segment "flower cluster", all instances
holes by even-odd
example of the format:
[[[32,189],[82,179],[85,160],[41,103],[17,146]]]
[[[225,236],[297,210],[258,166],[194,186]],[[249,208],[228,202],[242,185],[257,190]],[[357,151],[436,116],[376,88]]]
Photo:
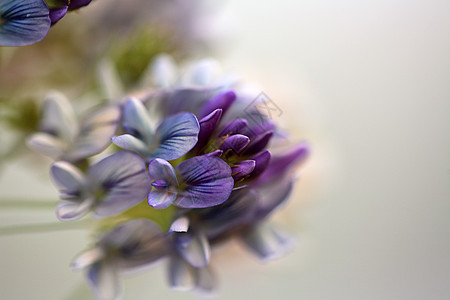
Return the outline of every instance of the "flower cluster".
[[[175,68],[168,57],[160,57],[153,65],[152,81],[154,88],[142,98],[129,97],[120,102],[96,107],[78,122],[68,101],[62,94],[52,93],[45,99],[40,132],[28,138],[28,145],[35,150],[56,160],[51,167],[51,176],[60,193],[61,201],[55,210],[60,221],[73,221],[91,213],[96,221],[98,238],[94,246],[77,257],[71,266],[75,269],[86,269],[88,282],[99,299],[115,299],[121,292],[120,276],[132,270],[144,267],[164,258],[168,259],[169,284],[173,288],[195,288],[210,292],[214,287],[209,265],[212,247],[233,237],[241,239],[245,245],[262,259],[270,259],[283,253],[289,245],[290,238],[265,222],[269,215],[287,199],[295,181],[295,166],[302,162],[308,153],[307,145],[301,143],[279,153],[268,151],[268,145],[286,143],[273,122],[256,109],[246,110],[252,102],[225,80],[212,80],[211,70],[204,62],[194,67],[189,82],[175,79]],[[92,156],[109,151],[109,154],[94,162]]]
[[[4,0],[0,0],[0,46],[22,46],[32,44],[41,41],[47,34],[51,26],[53,25],[66,15],[67,11],[74,10],[89,4],[92,0]]]

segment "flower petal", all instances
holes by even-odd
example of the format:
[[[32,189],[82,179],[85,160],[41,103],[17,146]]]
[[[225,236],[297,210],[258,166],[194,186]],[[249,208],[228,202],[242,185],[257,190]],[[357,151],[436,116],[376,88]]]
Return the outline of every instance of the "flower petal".
[[[71,151],[65,155],[65,159],[71,161],[77,161],[82,159],[99,153],[108,147],[111,141],[111,137],[115,134],[120,116],[120,108],[116,105],[111,105],[94,110],[83,120],[81,130],[75,141],[74,145]]]
[[[83,193],[87,188],[88,183],[81,171],[73,165],[67,162],[60,161],[54,163],[51,167],[50,174],[54,182],[57,186],[60,191],[61,198],[73,200],[82,201]]]
[[[214,297],[214,293],[216,289],[216,284],[215,279],[209,268],[201,268],[195,270],[196,286],[196,290],[202,294],[204,296],[209,296],[213,295]]]
[[[5,23],[0,23],[0,45],[5,46],[22,46],[35,43],[43,39],[47,34],[50,28],[49,8],[43,0],[15,1],[1,0],[0,3],[0,21]]]
[[[176,159],[182,156],[192,149],[197,142],[200,128],[196,117],[191,113],[181,113],[164,119],[158,127],[156,131],[156,136],[160,144],[160,145],[153,153],[150,158],[161,158],[167,160],[171,160]]]
[[[55,137],[49,134],[45,133],[36,133],[27,138],[26,143],[28,147],[37,152],[41,154],[49,157],[55,160],[59,159],[62,157],[68,146],[62,140]]]
[[[221,150],[227,151],[227,150],[232,152],[232,153],[237,155],[238,154],[250,143],[250,139],[247,136],[239,134],[238,134],[227,137],[223,144],[220,147]]]
[[[103,260],[94,264],[90,267],[87,275],[87,279],[90,287],[95,294],[97,299],[104,300],[113,300],[120,299],[122,292],[122,283],[119,277],[118,270],[117,266],[114,263],[114,261],[108,260]]]
[[[186,217],[180,217],[173,222],[170,227],[169,232],[187,232],[189,228],[189,219]]]
[[[232,169],[232,175],[235,181],[238,181],[248,176],[254,169],[256,164],[254,160],[243,160],[245,161],[238,162]]]
[[[285,177],[281,177],[276,181],[270,183],[272,184],[267,184],[260,186],[258,184],[258,190],[259,194],[258,201],[258,205],[257,209],[255,213],[255,218],[258,220],[265,218],[277,208],[281,206],[289,197],[292,191],[295,180],[287,176],[283,176]]]
[[[69,10],[73,10],[78,9],[84,6],[87,6],[93,0],[70,0],[69,9]]]
[[[59,138],[69,144],[73,143],[79,131],[78,124],[74,111],[69,101],[65,95],[54,90],[46,95],[43,103],[42,116],[40,126],[40,130]]]
[[[244,224],[251,221],[258,202],[257,193],[247,188],[243,188],[232,192],[229,199],[221,205],[199,212],[201,221],[202,229],[209,238],[213,238],[240,224]]]
[[[269,164],[266,169],[257,180],[258,183],[263,184],[267,182],[270,182],[280,177],[282,177],[287,173],[291,171],[297,165],[305,160],[309,153],[309,147],[306,143],[301,143],[296,146],[290,150],[284,153],[272,156]]]
[[[154,159],[150,161],[148,168],[150,180],[152,181],[152,185],[156,189],[152,189],[148,195],[148,201],[149,205],[155,208],[159,209],[163,209],[169,207],[177,197],[176,189],[178,185],[178,182],[176,177],[175,170],[168,162],[162,159]]]
[[[203,150],[203,149],[208,147],[207,146],[207,144],[212,134],[216,128],[220,120],[222,114],[222,110],[221,109],[217,109],[212,112],[208,115],[203,118],[199,121],[200,130],[198,136],[198,141],[196,145],[195,146],[194,151],[198,152]],[[208,152],[208,148],[206,151],[204,152]]]
[[[242,133],[245,128],[247,127],[248,123],[245,119],[235,119],[227,124],[221,131],[218,136],[220,137],[232,135]]]
[[[147,110],[141,101],[135,98],[129,98],[125,103],[123,109],[123,121],[122,125],[125,131],[130,134],[143,141],[146,145],[150,146],[154,144],[154,133]]]
[[[169,261],[168,274],[168,278],[170,287],[175,290],[180,290],[184,291],[189,290],[193,288],[195,279],[194,278],[194,271],[191,266],[188,265],[182,258],[177,255],[172,255]]]
[[[164,257],[169,253],[170,249],[169,241],[166,235],[164,235],[156,224],[145,219],[134,219],[118,226],[101,238],[99,243],[105,248],[115,250],[117,263],[121,270],[132,271],[138,268],[141,268],[153,263]]]
[[[97,199],[98,203],[94,211],[97,215],[102,217],[114,215],[132,207],[136,205],[144,200],[150,188],[149,181],[144,160],[136,154],[128,151],[122,151],[114,153],[91,166],[88,173],[88,177],[92,182],[97,184],[100,192],[106,193],[102,199]]]
[[[205,235],[198,231],[194,233],[190,231],[186,232],[174,233],[174,243],[175,247],[178,252],[188,263],[197,268],[202,268],[207,266],[209,262],[211,253],[209,243]]]
[[[66,15],[68,8],[68,6],[58,6],[60,7],[55,7],[50,9],[50,13],[49,14],[52,26],[55,24]]]
[[[144,157],[146,157],[151,154],[150,153],[148,146],[141,140],[132,135],[128,134],[124,134],[119,136],[114,137],[111,139],[113,143],[121,148],[135,152],[139,154]]]
[[[271,158],[271,154],[269,150],[264,150],[266,151],[261,152],[252,158],[255,162],[255,167],[253,171],[251,172],[250,177],[255,178],[265,171],[268,165]]]
[[[218,205],[227,200],[233,188],[234,182],[231,176],[231,169],[224,161],[219,158],[210,156],[197,156],[183,162],[176,167],[183,184],[187,186],[184,190],[180,191],[178,197],[174,202],[176,206],[187,208],[203,208]]]
[[[170,55],[163,54],[157,56],[153,61],[150,67],[150,79],[152,85],[158,88],[166,88],[170,87],[175,83],[177,76],[177,68],[176,64]]]
[[[94,202],[93,198],[87,198],[80,202],[78,201],[63,201],[58,204],[56,210],[56,214],[57,218],[61,221],[71,221],[76,220],[81,218],[89,212]]]
[[[256,254],[263,260],[269,260],[274,259],[282,255],[292,248],[293,243],[292,239],[285,233],[270,226],[266,224],[262,224],[252,228],[246,232],[242,236],[242,240],[246,246]]]
[[[104,255],[104,251],[99,247],[96,247],[91,249],[84,252],[78,256],[76,258],[71,264],[71,269],[76,270],[82,269],[88,266],[93,264],[101,259]]]
[[[223,113],[224,114],[225,114],[229,107],[233,104],[236,99],[236,94],[232,91],[226,91],[220,93],[214,97],[204,104],[199,114],[199,117],[202,118],[214,111],[214,110],[218,109],[222,109]]]
[[[270,131],[268,131],[263,134],[259,135],[255,138],[251,140],[251,141],[241,154],[245,155],[252,155],[258,153],[263,150],[265,149],[274,133],[271,129]]]

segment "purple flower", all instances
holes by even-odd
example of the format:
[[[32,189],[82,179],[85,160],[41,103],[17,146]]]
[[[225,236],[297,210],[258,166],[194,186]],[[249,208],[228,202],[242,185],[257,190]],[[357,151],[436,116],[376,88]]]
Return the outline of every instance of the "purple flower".
[[[122,293],[122,282],[119,276],[123,273],[132,271],[138,268],[152,264],[168,255],[170,250],[169,241],[166,236],[160,230],[157,225],[145,219],[135,219],[119,225],[101,236],[94,247],[84,252],[77,257],[72,264],[72,268],[76,270],[81,269],[88,268],[87,277],[89,285],[96,295],[98,299],[118,299]]]
[[[84,6],[88,5],[92,0],[51,0],[47,2],[49,2],[50,12],[51,25],[53,26],[55,24],[61,19],[65,16],[68,11],[75,10]]]
[[[50,157],[56,160],[62,160],[72,162],[76,162],[101,152],[110,144],[110,139],[115,133],[120,115],[120,109],[115,105],[105,106],[95,109],[85,116],[82,121],[78,122],[71,106],[69,102],[65,96],[59,93],[55,92],[48,94],[44,102],[40,127],[41,132],[35,134],[28,138],[27,145],[32,149],[42,154]]]
[[[151,206],[159,209],[169,207],[172,203],[179,207],[188,208],[200,208],[209,207],[221,204],[227,200],[233,188],[234,182],[231,176],[231,169],[227,164],[217,157],[203,156],[197,156],[182,162],[174,168],[171,164],[162,159],[155,159],[150,161],[148,169],[152,186],[153,187],[148,196],[148,201]]]
[[[130,98],[125,102],[123,110],[123,127],[126,133],[113,138],[112,142],[121,148],[136,152],[149,161],[154,158],[161,158],[167,160],[177,159],[187,153],[196,144],[198,139],[199,125],[196,117],[191,113],[182,113],[174,115],[163,120],[154,131],[148,114],[142,102],[134,98]]]
[[[121,151],[113,154],[97,162],[90,166],[86,174],[70,163],[61,161],[53,164],[51,168],[51,175],[54,182],[58,187],[60,191],[60,196],[63,201],[57,206],[56,213],[59,220],[66,221],[79,219],[92,209],[97,217],[105,217],[115,215],[128,209],[136,205],[144,200],[149,190],[149,180],[146,171],[145,162],[137,155],[131,152]]]
[[[20,46],[29,45],[41,41],[47,34],[50,28],[50,20],[48,7],[45,1],[41,0],[30,0],[26,1],[20,0],[0,0],[0,46]]]

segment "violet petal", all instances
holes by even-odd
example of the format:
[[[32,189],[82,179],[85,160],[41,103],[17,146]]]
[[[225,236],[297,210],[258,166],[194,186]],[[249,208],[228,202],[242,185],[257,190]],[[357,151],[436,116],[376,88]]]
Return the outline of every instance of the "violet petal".
[[[255,166],[255,160],[245,160],[237,163],[235,164],[237,165],[232,167],[232,175],[235,181],[239,181],[247,176],[254,170]]]
[[[244,155],[252,155],[260,152],[265,149],[274,133],[273,131],[268,131],[263,134],[259,135],[255,138],[251,140],[247,147],[246,147],[242,153]]]
[[[219,137],[237,134],[242,133],[246,127],[247,127],[248,123],[245,119],[235,119],[227,124],[221,131],[219,134]]]
[[[238,134],[227,137],[223,144],[220,147],[220,149],[226,151],[228,150],[235,154],[239,154],[250,142],[250,139],[246,136],[239,134]]]
[[[203,118],[199,121],[200,130],[198,136],[198,141],[194,149],[194,151],[201,151],[207,144],[212,134],[216,128],[220,120],[222,114],[222,110],[221,109],[217,109],[212,112]]]
[[[161,158],[167,160],[171,160],[176,159],[182,156],[192,149],[197,142],[200,128],[197,118],[191,113],[181,113],[164,119],[158,127],[156,131],[156,136],[161,145],[152,153],[151,158]]]
[[[53,26],[55,24],[66,15],[68,8],[68,6],[61,6],[59,7],[51,8],[49,14],[51,22],[51,26]]]
[[[295,147],[285,153],[272,156],[269,164],[266,169],[261,175],[258,179],[258,183],[270,182],[290,171],[294,167],[298,164],[302,162],[308,156],[309,152],[309,146],[304,143],[300,143]]]
[[[22,46],[32,44],[42,40],[47,34],[50,28],[50,20],[48,7],[45,1],[41,0],[17,1],[9,0],[0,1],[0,46]]]
[[[202,118],[209,114],[213,111],[217,109],[221,109],[223,110],[223,114],[225,114],[229,107],[233,104],[236,99],[236,94],[232,91],[226,91],[220,93],[214,97],[204,104],[199,114],[199,117]]]
[[[216,157],[201,156],[197,156],[183,162],[176,167],[183,184],[187,186],[184,190],[180,191],[178,197],[174,202],[176,206],[187,208],[201,208],[213,206],[220,204],[227,200],[233,188],[234,182],[231,176],[231,169],[224,161]]]
[[[255,178],[264,172],[267,167],[269,163],[271,158],[271,154],[269,150],[266,150],[262,152],[251,158],[255,161],[255,167],[253,171],[251,172],[250,177]]]

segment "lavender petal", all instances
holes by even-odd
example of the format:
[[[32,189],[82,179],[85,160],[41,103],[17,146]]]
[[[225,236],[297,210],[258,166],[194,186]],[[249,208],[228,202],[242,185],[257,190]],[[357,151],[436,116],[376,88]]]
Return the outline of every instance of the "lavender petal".
[[[111,106],[102,107],[93,111],[84,118],[82,122],[81,130],[78,136],[76,137],[73,148],[64,156],[65,159],[71,161],[76,161],[99,153],[108,147],[111,141],[111,137],[115,134],[120,116],[120,110],[118,106],[114,105],[109,105]]]
[[[164,119],[158,127],[156,131],[156,136],[160,144],[160,145],[152,154],[149,158],[161,158],[167,160],[171,160],[176,159],[182,156],[192,149],[197,142],[200,128],[197,118],[191,113],[181,113]]]
[[[143,141],[145,145],[151,146],[155,143],[154,138],[154,131],[150,122],[149,116],[145,107],[141,101],[135,98],[129,98],[125,103],[123,109],[123,121],[122,125],[126,133],[128,133]]]
[[[205,235],[198,231],[194,233],[190,232],[174,233],[174,244],[176,249],[181,256],[190,264],[196,268],[202,268],[207,266],[209,262],[211,253],[209,243]]]
[[[146,171],[146,166],[144,160],[136,154],[128,151],[120,151],[113,154],[92,165],[89,171],[88,176],[92,181],[97,183],[105,195],[97,205],[94,211],[97,215],[102,217],[114,215],[132,207],[143,201],[148,193],[149,189],[149,178]]]

